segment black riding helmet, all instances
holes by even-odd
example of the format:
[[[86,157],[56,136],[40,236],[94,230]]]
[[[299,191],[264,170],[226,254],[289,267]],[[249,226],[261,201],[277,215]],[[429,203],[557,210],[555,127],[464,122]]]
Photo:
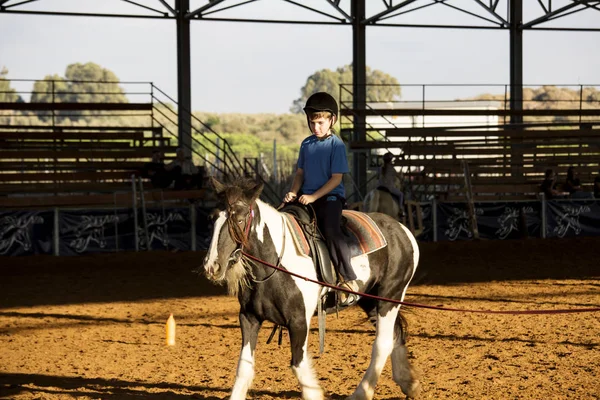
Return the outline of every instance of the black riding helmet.
[[[328,111],[337,117],[338,115],[338,105],[335,99],[329,94],[325,92],[317,92],[310,96],[307,100],[304,110],[305,112],[309,111]]]

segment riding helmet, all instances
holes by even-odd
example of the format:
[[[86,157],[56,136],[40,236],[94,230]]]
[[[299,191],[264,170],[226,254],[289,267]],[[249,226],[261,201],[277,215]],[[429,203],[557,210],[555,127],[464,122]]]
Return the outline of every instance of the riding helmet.
[[[316,111],[328,111],[337,117],[338,115],[338,105],[335,99],[329,94],[325,92],[317,92],[310,96],[307,100],[304,110],[306,112],[307,110]]]

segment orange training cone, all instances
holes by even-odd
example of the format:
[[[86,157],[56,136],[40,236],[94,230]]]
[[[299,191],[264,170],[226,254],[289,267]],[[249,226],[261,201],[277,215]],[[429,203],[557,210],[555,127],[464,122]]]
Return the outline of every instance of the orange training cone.
[[[174,346],[175,344],[176,328],[175,318],[174,320],[173,314],[170,314],[166,324],[166,345],[169,346]]]

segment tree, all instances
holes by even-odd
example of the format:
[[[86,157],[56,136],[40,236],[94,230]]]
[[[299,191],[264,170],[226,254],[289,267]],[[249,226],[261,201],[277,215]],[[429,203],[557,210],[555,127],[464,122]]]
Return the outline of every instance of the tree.
[[[330,93],[340,104],[340,84],[351,84],[353,79],[352,65],[347,65],[334,70],[324,69],[316,72],[307,78],[305,85],[301,89],[301,96],[293,102],[290,111],[294,113],[301,113],[305,103],[309,96],[316,92],[323,91]],[[381,102],[390,101],[400,98],[401,90],[398,80],[385,72],[367,67],[366,76],[366,83],[370,85],[367,88],[366,98],[367,102]],[[344,90],[341,94],[341,101],[347,104],[352,101],[352,94],[351,90]]]
[[[6,77],[8,74],[8,70],[5,66],[0,69],[0,102],[23,102],[22,98],[17,94],[15,89],[11,87],[10,81]]]
[[[48,75],[42,80],[35,83],[30,102],[83,103],[127,103],[128,101],[123,90],[119,84],[119,79],[113,72],[94,63],[89,62],[85,64],[77,63],[68,65],[64,77],[57,75]],[[63,121],[67,119],[74,121],[93,118],[85,112],[70,111],[58,113]],[[101,111],[95,115],[102,115]]]
[[[54,75],[47,75],[43,80],[39,80],[34,83],[33,90],[30,101],[33,103],[39,103],[66,102],[66,95],[69,91],[68,85],[64,78],[56,74]]]

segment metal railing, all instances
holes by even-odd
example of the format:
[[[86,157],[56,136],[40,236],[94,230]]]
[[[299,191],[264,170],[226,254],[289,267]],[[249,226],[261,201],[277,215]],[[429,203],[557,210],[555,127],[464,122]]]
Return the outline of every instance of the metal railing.
[[[138,127],[161,128],[165,134],[169,136],[195,156],[208,169],[208,173],[226,181],[230,181],[244,177],[253,177],[264,182],[263,199],[272,203],[278,202],[280,197],[277,192],[258,170],[244,174],[245,169],[227,140],[208,125],[195,116],[192,112],[181,107],[178,102],[151,82],[119,81],[74,81],[62,79],[29,80],[25,79],[2,80],[9,82],[9,86],[17,88],[0,92],[0,125],[39,126],[46,126],[54,130],[78,124],[84,118],[93,119],[94,125],[100,128],[115,124],[115,118],[127,118]],[[179,131],[182,129],[190,133],[193,145],[189,146],[179,143]],[[190,115],[190,126],[178,127],[178,114],[183,112]],[[90,109],[86,109],[85,105],[91,105]],[[34,89],[27,89],[31,84]],[[113,106],[121,103],[121,107]],[[102,108],[118,108],[108,110]]]
[[[355,151],[353,156],[367,156],[373,168],[379,164],[379,159],[384,151],[391,151],[397,155],[403,154],[407,157],[402,163],[403,172],[411,169],[411,147],[429,140],[435,143],[435,130],[458,129],[484,131],[489,130],[526,129],[559,129],[587,127],[600,124],[600,85],[523,85],[523,110],[509,110],[510,98],[510,85],[497,84],[441,84],[437,85],[417,84],[398,85],[366,84],[367,101],[364,111],[353,107],[354,86],[350,84],[341,84],[339,92],[341,114],[340,125],[343,133],[351,136],[356,129],[363,129],[366,141],[382,141],[372,150]],[[421,168],[431,167],[437,161],[435,157],[421,157],[415,165]],[[406,190],[426,196],[425,187],[416,187],[408,180]],[[396,97],[372,100],[383,94],[401,93],[401,97]],[[394,136],[402,136],[402,132],[406,132],[406,137],[396,137],[391,140],[385,132],[395,130]],[[509,118],[514,115],[520,116],[522,123],[511,122]],[[357,117],[364,118],[364,126],[356,126]]]

